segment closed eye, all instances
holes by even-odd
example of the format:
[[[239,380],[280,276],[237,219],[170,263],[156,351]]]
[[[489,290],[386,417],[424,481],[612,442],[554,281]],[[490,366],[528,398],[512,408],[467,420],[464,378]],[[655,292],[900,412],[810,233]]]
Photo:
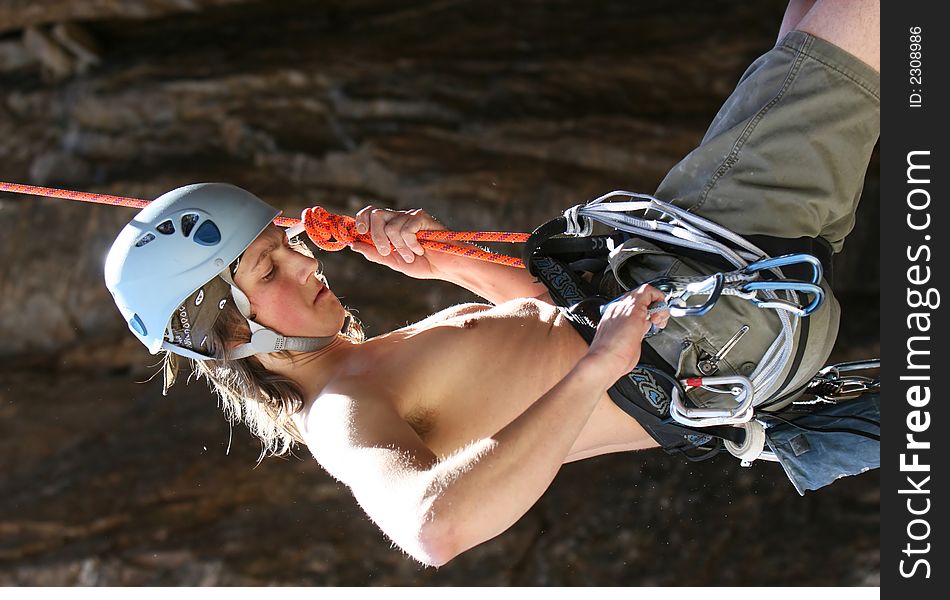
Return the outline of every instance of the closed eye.
[[[272,280],[277,270],[276,266],[272,266],[270,270],[261,278],[261,280],[266,282]]]

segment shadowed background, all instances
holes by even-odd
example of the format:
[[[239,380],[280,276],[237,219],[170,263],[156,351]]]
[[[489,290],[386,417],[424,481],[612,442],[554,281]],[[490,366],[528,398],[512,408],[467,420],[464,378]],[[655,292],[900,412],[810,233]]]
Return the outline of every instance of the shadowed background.
[[[422,207],[454,229],[528,231],[565,209],[613,189],[652,192],[670,167],[694,146],[747,65],[774,43],[784,9],[783,2],[471,1],[384,2],[380,0],[248,2],[238,0],[0,1],[0,179],[150,199],[174,187],[200,181],[228,181],[254,192],[292,217],[313,203],[347,215],[370,203],[398,208]],[[91,585],[877,585],[879,576],[877,472],[852,477],[802,499],[773,463],[743,469],[728,455],[695,465],[656,451],[610,455],[565,466],[546,495],[511,530],[437,570],[420,567],[391,546],[359,510],[346,488],[331,480],[301,447],[298,459],[268,459],[255,469],[258,445],[242,428],[230,432],[205,384],[179,385],[163,398],[152,358],[129,333],[101,280],[105,252],[134,210],[0,193],[0,584]],[[836,288],[844,313],[833,361],[878,356],[879,188],[875,153],[854,231],[836,262]],[[409,280],[347,252],[325,256],[333,289],[357,313],[373,336],[474,296],[448,284]]]

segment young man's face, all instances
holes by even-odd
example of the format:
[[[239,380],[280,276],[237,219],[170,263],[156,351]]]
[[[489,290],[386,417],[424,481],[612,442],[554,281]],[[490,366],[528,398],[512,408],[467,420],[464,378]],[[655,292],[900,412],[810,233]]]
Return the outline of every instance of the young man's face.
[[[270,224],[251,244],[242,256],[234,280],[250,301],[253,320],[286,336],[323,337],[335,335],[341,328],[345,318],[344,308],[336,297],[315,274],[319,265],[318,261],[292,248],[282,230]]]

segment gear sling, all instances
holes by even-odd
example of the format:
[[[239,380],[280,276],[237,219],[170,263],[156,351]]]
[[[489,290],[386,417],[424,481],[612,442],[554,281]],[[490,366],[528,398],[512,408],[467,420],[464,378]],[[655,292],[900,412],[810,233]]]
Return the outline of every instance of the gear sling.
[[[753,412],[782,408],[804,392],[811,373],[804,384],[792,385],[805,355],[809,318],[823,301],[822,275],[831,273],[831,248],[820,238],[783,239],[766,236],[740,236],[701,217],[647,195],[617,191],[571,209],[536,229],[524,247],[524,263],[548,289],[552,298],[582,337],[590,344],[604,306],[623,292],[648,282],[667,294],[672,327],[643,339],[641,364],[607,391],[614,402],[641,425],[668,454],[682,453],[691,459],[702,459],[717,453],[724,444],[735,456],[759,458],[764,438],[752,420]],[[705,343],[712,338],[709,327],[723,327],[718,348]],[[613,233],[592,236],[594,220],[613,228]],[[690,296],[706,296],[706,302],[686,304]],[[741,454],[750,443],[760,445],[750,454]],[[589,282],[580,275],[583,271],[594,275]],[[744,354],[744,360],[736,361],[733,354]]]

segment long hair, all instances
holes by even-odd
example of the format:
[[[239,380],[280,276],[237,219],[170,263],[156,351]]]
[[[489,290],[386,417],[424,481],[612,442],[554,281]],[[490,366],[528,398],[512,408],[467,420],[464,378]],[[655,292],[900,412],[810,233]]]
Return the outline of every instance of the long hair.
[[[227,348],[237,342],[243,343],[250,340],[250,328],[229,294],[229,299],[216,321],[209,337],[209,346],[213,358],[208,360],[191,360],[193,373],[188,377],[205,378],[217,396],[225,416],[230,423],[244,422],[252,434],[258,437],[262,444],[261,460],[268,455],[281,456],[291,451],[294,445],[305,443],[291,417],[302,410],[307,400],[296,382],[265,369],[256,356],[239,359],[228,359]],[[164,394],[176,380],[181,357],[166,351],[164,358]],[[351,342],[360,343],[366,338],[361,325],[346,308],[349,326],[339,335]],[[301,243],[295,243],[295,250],[312,256],[309,249]],[[276,353],[280,357],[293,360],[292,352],[286,350]]]

